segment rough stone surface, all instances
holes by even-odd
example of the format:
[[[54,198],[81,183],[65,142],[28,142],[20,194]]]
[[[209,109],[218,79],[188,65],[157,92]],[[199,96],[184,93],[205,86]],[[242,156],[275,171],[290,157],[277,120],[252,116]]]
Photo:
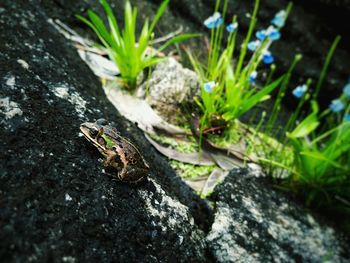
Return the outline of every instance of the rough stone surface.
[[[325,223],[321,223],[318,217],[311,214],[281,193],[274,190],[267,184],[265,179],[253,176],[245,170],[234,170],[227,176],[225,180],[215,191],[211,198],[215,203],[215,216],[212,228],[207,237],[208,244],[217,262],[350,262],[350,258],[347,241],[344,237],[340,236],[334,229]]]
[[[75,21],[74,14],[83,12],[91,5],[98,7],[97,1],[16,1],[4,0],[0,5],[0,155],[0,262],[199,262],[260,261],[320,261],[328,259],[334,262],[347,262],[345,242],[338,232],[317,217],[310,215],[259,179],[245,178],[242,174],[229,176],[213,195],[215,218],[207,204],[197,196],[175,174],[165,160],[151,146],[136,127],[122,118],[106,99],[100,83],[85,64],[81,61],[74,47],[51,26],[49,19],[56,16],[71,22]],[[105,174],[97,150],[79,135],[79,124],[85,121],[101,118],[106,118],[137,146],[151,167],[151,177],[144,183],[136,186],[119,183]],[[170,22],[197,25],[210,13],[207,1],[191,1],[187,7],[184,1],[172,1],[172,7],[179,7],[177,11],[166,11]],[[141,15],[146,16],[155,11],[154,4],[136,2],[145,8]],[[203,6],[203,14],[197,16],[194,12]],[[177,12],[184,14],[176,19]]]
[[[148,85],[149,89],[147,100],[151,106],[159,112],[168,121],[176,124],[178,116],[184,116],[179,106],[185,104],[194,103],[193,99],[194,95],[198,95],[199,87],[196,74],[194,71],[185,68],[173,58],[171,57],[156,65],[154,70],[151,75],[150,79],[140,86],[139,90],[144,92]]]
[[[48,23],[48,17],[37,1],[25,2],[1,1],[0,29],[0,124],[1,149],[0,174],[0,262],[145,262],[204,261],[205,253],[204,233],[199,226],[205,227],[208,217],[200,213],[202,209],[209,211],[206,205],[178,178],[165,161],[151,147],[136,128],[125,121],[107,101],[100,83],[85,64],[80,60],[75,48]],[[79,136],[79,125],[84,121],[97,119],[102,117],[109,119],[126,136],[137,145],[151,166],[152,174],[148,181],[138,186],[132,186],[118,182],[105,175],[98,151],[83,138]]]

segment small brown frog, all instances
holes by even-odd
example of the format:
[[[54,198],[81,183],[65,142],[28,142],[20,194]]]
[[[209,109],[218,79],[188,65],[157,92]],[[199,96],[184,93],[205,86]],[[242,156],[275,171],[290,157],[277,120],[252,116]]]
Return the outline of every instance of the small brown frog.
[[[106,159],[103,166],[117,169],[117,176],[121,181],[126,182],[135,183],[140,181],[148,175],[149,171],[149,167],[148,165],[136,147],[129,141],[125,138],[121,136],[117,129],[109,125],[107,121],[103,119],[98,119],[95,123],[87,122],[80,124],[80,130],[86,138],[89,141],[97,148]]]

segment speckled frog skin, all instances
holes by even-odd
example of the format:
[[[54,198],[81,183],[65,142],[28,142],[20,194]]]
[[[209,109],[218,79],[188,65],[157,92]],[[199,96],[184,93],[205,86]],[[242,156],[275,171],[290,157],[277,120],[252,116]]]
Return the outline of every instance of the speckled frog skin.
[[[86,139],[94,145],[106,159],[104,162],[104,166],[114,168],[117,172],[117,176],[121,182],[137,183],[147,176],[149,172],[149,167],[148,165],[136,147],[127,139],[121,136],[117,129],[109,125],[107,121],[103,119],[100,119],[95,122],[85,122],[80,125],[80,129]]]

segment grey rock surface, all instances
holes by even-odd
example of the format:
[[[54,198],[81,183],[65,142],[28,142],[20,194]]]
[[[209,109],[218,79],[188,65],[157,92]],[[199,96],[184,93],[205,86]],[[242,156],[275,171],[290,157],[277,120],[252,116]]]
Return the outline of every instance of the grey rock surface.
[[[181,105],[192,103],[194,103],[193,98],[194,96],[199,94],[199,86],[196,73],[193,71],[183,67],[180,63],[173,58],[170,57],[155,66],[155,67],[151,74],[150,78],[141,85],[139,90],[144,92],[148,88],[149,92],[146,98],[147,102],[164,117],[164,119],[172,123],[177,123],[179,116],[183,116],[184,112],[181,112]]]
[[[0,180],[0,262],[173,262],[205,261],[205,250],[204,233],[200,227],[203,216],[199,210],[208,208],[174,173],[164,159],[157,154],[134,126],[124,120],[106,99],[100,83],[85,64],[81,61],[74,47],[52,27],[46,14],[37,1],[25,2],[1,1],[0,28],[5,29],[0,31],[0,135],[1,139]],[[138,186],[121,183],[105,175],[98,151],[83,138],[79,136],[79,126],[82,122],[103,117],[115,124],[121,133],[135,143],[151,166],[152,174],[146,182]]]
[[[348,240],[324,222],[320,221],[318,216],[312,214],[279,192],[273,189],[271,185],[267,184],[266,179],[255,177],[246,170],[233,170],[226,178],[224,182],[217,188],[211,198],[215,203],[215,216],[212,228],[207,237],[208,245],[214,256],[216,262],[350,262]]]

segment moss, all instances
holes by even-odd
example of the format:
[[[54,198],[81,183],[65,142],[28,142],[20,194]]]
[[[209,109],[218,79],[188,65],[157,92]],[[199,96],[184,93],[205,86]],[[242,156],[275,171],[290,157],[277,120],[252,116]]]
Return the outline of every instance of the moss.
[[[285,163],[293,164],[293,150],[277,140],[262,133],[236,120],[233,124],[226,129],[222,135],[216,135],[208,134],[208,140],[218,147],[229,148],[235,145],[241,145],[242,153],[248,156],[258,156],[266,159],[270,159],[276,162]],[[165,146],[170,147],[179,152],[187,153],[199,151],[199,147],[194,137],[192,136],[187,136],[186,140],[182,140],[168,137],[161,135],[154,135],[152,138]],[[184,163],[175,160],[171,160],[170,163],[174,170],[183,178],[194,178],[202,176],[209,175],[216,166],[201,166]],[[261,164],[267,173],[277,178],[286,177],[288,172],[280,168],[271,165],[271,164],[265,162]]]
[[[160,135],[152,135],[152,138],[164,146],[170,147],[176,151],[184,153],[199,152],[199,147],[194,137],[189,135],[186,140],[181,140]],[[170,160],[170,164],[175,171],[176,171],[178,175],[185,179],[192,178],[209,175],[216,166],[215,165],[211,166],[204,166],[189,164],[174,160]]]
[[[192,152],[198,152],[199,150],[198,144],[196,142],[193,136],[189,136],[188,135],[187,140],[182,140],[174,138],[167,137],[162,135],[152,135],[152,138],[162,145],[170,147],[178,151],[179,152],[187,153]]]
[[[172,167],[182,178],[186,179],[209,175],[213,170],[216,166],[202,166],[184,163],[175,160],[171,160],[170,163]]]
[[[289,147],[277,140],[261,132],[257,132],[255,129],[236,120],[233,124],[226,129],[222,135],[208,135],[208,139],[218,147],[229,148],[235,145],[242,145],[242,153],[248,156],[262,157],[263,158],[272,160],[277,163],[286,164],[291,167],[293,166],[293,149]],[[260,163],[264,168],[266,172],[274,177],[280,178],[288,176],[288,171],[264,162],[265,163]]]
[[[236,121],[235,121],[232,125],[228,126],[221,135],[214,135],[208,134],[208,139],[216,145],[220,147],[226,147],[230,145],[238,143],[243,136],[243,126],[240,122]]]

